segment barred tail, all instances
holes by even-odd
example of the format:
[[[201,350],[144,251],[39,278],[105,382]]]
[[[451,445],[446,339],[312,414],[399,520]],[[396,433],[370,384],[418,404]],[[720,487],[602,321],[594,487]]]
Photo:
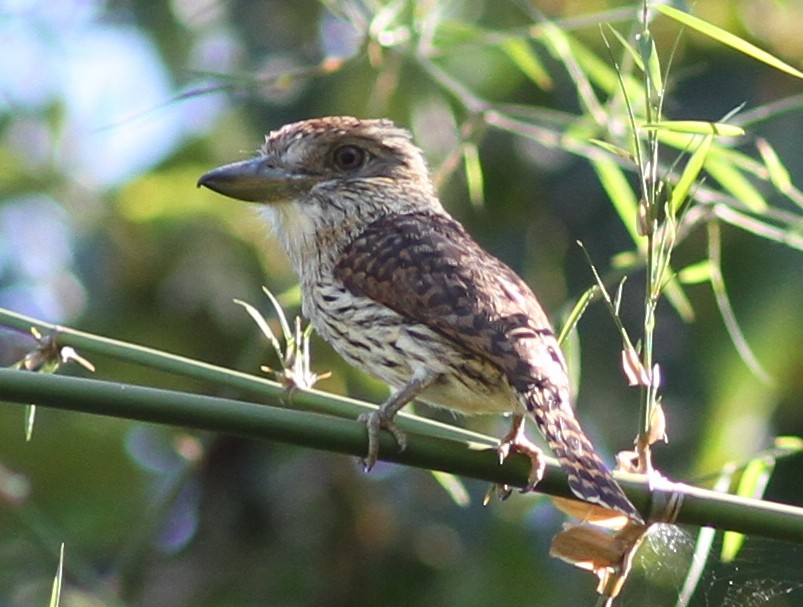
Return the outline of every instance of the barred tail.
[[[532,388],[525,398],[525,402],[539,429],[545,436],[551,449],[569,476],[569,485],[573,493],[581,499],[621,513],[638,522],[643,522],[642,516],[628,498],[598,455],[591,443],[582,430],[567,402],[551,391],[546,391],[541,388]]]

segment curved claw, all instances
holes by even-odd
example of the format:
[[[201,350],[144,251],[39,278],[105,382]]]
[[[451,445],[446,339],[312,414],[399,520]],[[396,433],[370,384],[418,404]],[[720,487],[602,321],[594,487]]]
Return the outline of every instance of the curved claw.
[[[515,416],[510,431],[501,440],[497,450],[498,458],[501,466],[513,451],[524,454],[531,460],[531,467],[527,485],[521,492],[532,491],[537,484],[543,477],[545,469],[545,462],[543,458],[543,452],[524,435],[524,420],[522,416]],[[508,491],[506,495],[510,495],[507,487],[501,488]]]
[[[545,462],[543,458],[543,452],[536,445],[525,439],[517,440],[506,440],[500,444],[497,450],[500,465],[504,463],[508,456],[513,452],[521,453],[527,456],[531,462],[531,469],[528,478],[527,486],[522,489],[522,493],[532,491],[542,478],[545,470]]]
[[[362,461],[364,471],[369,472],[374,466],[378,458],[379,448],[379,436],[382,429],[389,431],[402,451],[406,448],[407,442],[405,435],[392,420],[387,418],[380,409],[368,413],[360,414],[357,419],[360,423],[365,423],[368,434],[368,452],[366,456]]]

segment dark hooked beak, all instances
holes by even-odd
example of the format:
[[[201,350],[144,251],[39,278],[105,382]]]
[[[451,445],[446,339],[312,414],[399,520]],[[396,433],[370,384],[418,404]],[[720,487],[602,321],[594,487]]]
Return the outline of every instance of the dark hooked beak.
[[[197,187],[204,186],[223,195],[244,201],[262,203],[274,203],[290,201],[307,192],[314,183],[314,179],[307,175],[299,175],[271,165],[265,157],[260,156],[255,158],[229,164],[214,169],[202,175],[197,182]]]

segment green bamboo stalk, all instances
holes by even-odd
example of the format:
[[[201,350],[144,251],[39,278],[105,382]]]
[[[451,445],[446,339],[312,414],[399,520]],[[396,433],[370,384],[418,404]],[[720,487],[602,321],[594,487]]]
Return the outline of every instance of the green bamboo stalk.
[[[363,423],[326,415],[222,398],[95,380],[2,369],[0,373],[0,394],[4,400],[23,404],[32,402],[40,406],[213,431],[262,440],[272,440],[312,448],[359,456],[367,450],[367,439]],[[760,500],[749,499],[670,482],[653,482],[650,489],[646,484],[620,478],[620,482],[633,503],[653,520],[674,503],[677,514],[672,522],[708,526],[776,539],[803,543],[803,508]],[[439,470],[490,482],[525,487],[529,471],[529,459],[518,453],[499,466],[495,449],[489,445],[411,433],[406,450],[401,453],[390,435],[383,433],[380,443],[380,457],[384,460],[431,470]],[[571,496],[565,473],[550,459],[543,480],[536,486],[539,492],[565,497]]]
[[[217,388],[226,387],[241,393],[256,396],[260,402],[267,400],[278,406],[290,406],[330,415],[354,419],[360,414],[375,408],[371,404],[314,390],[294,391],[291,395],[283,385],[265,378],[221,367],[140,345],[104,337],[62,326],[44,322],[0,307],[0,325],[26,332],[35,327],[44,335],[53,334],[59,347],[70,346],[84,356],[91,354],[110,357],[154,369],[199,380]],[[495,447],[499,442],[491,437],[413,415],[402,411],[398,417],[403,427],[416,432],[460,440],[468,440]]]

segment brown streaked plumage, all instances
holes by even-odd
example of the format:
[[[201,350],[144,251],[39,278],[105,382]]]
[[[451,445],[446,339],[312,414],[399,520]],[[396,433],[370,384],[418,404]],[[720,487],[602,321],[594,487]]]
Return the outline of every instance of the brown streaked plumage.
[[[586,438],[571,409],[565,363],[547,318],[532,291],[511,269],[482,249],[442,207],[435,194],[423,156],[406,131],[385,120],[361,120],[349,117],[328,117],[290,124],[268,135],[259,157],[209,171],[198,182],[227,196],[261,203],[301,282],[304,312],[315,328],[347,361],[395,387],[395,393],[374,413],[365,418],[369,433],[368,469],[377,458],[379,428],[389,429],[402,447],[405,439],[392,422],[396,412],[413,399],[464,413],[508,413],[514,416],[513,428],[499,449],[504,456],[510,448],[528,449],[520,432],[524,418],[531,415],[568,474],[573,492],[582,499],[623,513],[638,521],[640,517]]]

